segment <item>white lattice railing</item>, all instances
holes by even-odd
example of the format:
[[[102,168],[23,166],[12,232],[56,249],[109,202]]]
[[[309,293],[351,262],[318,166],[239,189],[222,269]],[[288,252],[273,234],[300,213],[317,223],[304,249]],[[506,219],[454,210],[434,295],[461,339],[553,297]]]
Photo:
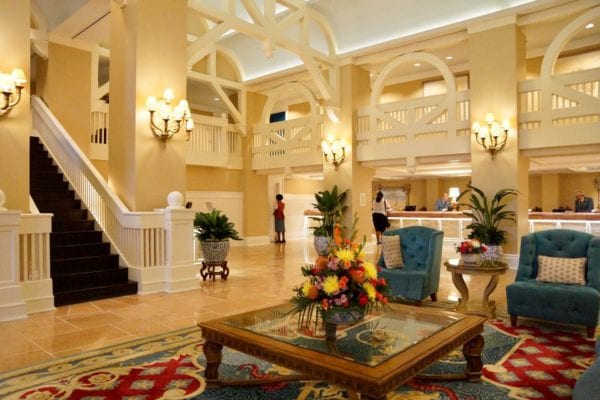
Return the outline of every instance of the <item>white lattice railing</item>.
[[[79,197],[86,206],[117,250],[126,264],[131,267],[151,267],[165,265],[165,244],[164,213],[158,212],[130,212],[120,200],[112,194],[105,181],[66,132],[62,126],[38,97],[32,96],[33,127],[38,133]]]
[[[196,114],[192,114],[195,125],[187,145],[186,160],[188,164],[221,167],[235,169],[242,169],[242,138],[235,130],[234,126],[228,123],[226,115],[224,115],[220,118],[205,116]]]
[[[526,81],[519,83],[519,121],[520,147],[524,149],[542,147],[581,145],[597,143],[597,131],[593,128],[600,125],[600,67],[591,70],[578,71],[565,74]]]
[[[322,139],[322,116],[313,116],[255,126],[252,147],[252,168],[256,170],[276,168],[318,165],[322,165],[322,155],[320,147]]]
[[[375,107],[365,107],[357,110],[357,157],[359,161],[378,161],[385,158],[396,159],[400,157],[409,157],[435,155],[439,155],[439,149],[444,148],[446,154],[466,153],[470,152],[469,132],[470,120],[469,91],[461,91],[450,95],[429,96],[416,99],[379,104]]]

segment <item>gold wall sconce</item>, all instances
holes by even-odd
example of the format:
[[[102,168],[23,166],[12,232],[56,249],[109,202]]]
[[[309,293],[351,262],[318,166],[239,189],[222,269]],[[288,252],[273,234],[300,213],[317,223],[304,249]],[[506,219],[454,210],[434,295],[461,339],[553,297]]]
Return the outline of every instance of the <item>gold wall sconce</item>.
[[[187,135],[187,141],[194,127],[194,123],[191,116],[191,112],[188,104],[186,100],[181,100],[176,107],[170,106],[175,94],[172,89],[168,88],[164,91],[162,99],[158,100],[153,96],[149,96],[147,99],[146,107],[150,114],[150,126],[153,134],[163,142],[170,138],[176,133],[180,131],[182,125],[184,125]]]
[[[0,116],[8,114],[14,106],[18,104],[21,98],[23,88],[25,87],[25,83],[27,82],[24,71],[22,69],[14,68],[11,74],[0,72],[0,91],[2,94],[2,101],[0,104]]]
[[[321,145],[325,161],[333,164],[336,169],[343,162],[345,158],[346,147],[345,142],[341,139],[335,138],[332,134],[328,135],[326,140],[323,140]]]
[[[490,153],[493,159],[496,153],[502,149],[505,146],[510,128],[510,122],[505,118],[500,124],[496,121],[493,113],[487,113],[485,117],[485,125],[482,126],[478,121],[474,122],[472,126],[472,131],[475,136],[476,140],[484,149]]]

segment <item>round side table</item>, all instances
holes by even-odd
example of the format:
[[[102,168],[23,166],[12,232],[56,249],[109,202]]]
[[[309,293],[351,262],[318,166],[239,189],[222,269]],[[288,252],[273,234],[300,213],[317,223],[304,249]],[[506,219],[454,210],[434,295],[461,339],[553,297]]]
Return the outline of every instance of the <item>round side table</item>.
[[[469,290],[464,280],[463,275],[489,275],[490,279],[484,291],[482,299],[482,304],[485,315],[491,319],[495,318],[496,308],[495,300],[489,300],[489,297],[497,286],[500,275],[504,274],[508,268],[507,264],[502,262],[496,262],[490,266],[464,265],[461,259],[450,259],[443,263],[452,275],[452,280],[455,286],[461,294],[456,310],[464,313],[468,313]]]

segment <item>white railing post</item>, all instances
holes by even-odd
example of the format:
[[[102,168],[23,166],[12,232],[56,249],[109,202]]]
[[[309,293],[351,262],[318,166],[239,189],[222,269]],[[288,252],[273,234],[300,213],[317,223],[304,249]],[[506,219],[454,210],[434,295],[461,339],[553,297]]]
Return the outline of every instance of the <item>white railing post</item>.
[[[3,321],[24,318],[27,316],[26,306],[19,281],[19,227],[21,215],[21,211],[0,211],[0,321]]]
[[[50,239],[52,214],[48,213],[40,214],[22,214],[19,229],[20,241],[20,283],[28,314],[45,311],[54,310],[54,300],[50,270]]]
[[[165,290],[168,292],[177,292],[192,289],[198,287],[198,280],[196,276],[198,268],[194,263],[194,257],[193,224],[195,212],[190,209],[183,208],[183,195],[178,192],[171,192],[168,196],[168,205],[165,210],[165,237],[166,245],[165,280]]]

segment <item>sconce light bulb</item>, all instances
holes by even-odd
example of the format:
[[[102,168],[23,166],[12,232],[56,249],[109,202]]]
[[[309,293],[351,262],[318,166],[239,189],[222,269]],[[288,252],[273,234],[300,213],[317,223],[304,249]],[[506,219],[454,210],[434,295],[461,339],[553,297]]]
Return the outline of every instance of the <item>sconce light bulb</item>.
[[[480,130],[480,126],[479,121],[478,123],[477,121],[472,124],[472,128],[471,128],[473,132],[478,133]]]
[[[22,88],[27,81],[25,74],[23,70],[18,68],[16,68],[12,70],[12,78],[16,87],[20,87]]]
[[[194,121],[190,118],[189,117],[186,121],[186,131],[190,132],[191,131],[194,129]]]
[[[510,130],[510,123],[508,119],[504,119],[502,122],[502,126],[503,130],[507,131]]]
[[[0,92],[7,93],[13,93],[14,91],[14,86],[12,76],[6,73],[2,73],[0,70]]]
[[[494,122],[495,118],[493,113],[487,113],[485,117],[485,120],[488,125],[492,124]]]
[[[157,100],[155,96],[148,96],[147,100],[146,105],[147,110],[152,112],[156,111],[157,105]]]
[[[170,103],[174,98],[174,93],[172,89],[168,88],[166,88],[163,94],[163,98],[166,103]]]
[[[330,149],[329,146],[328,142],[324,140],[321,145],[322,147],[322,149],[324,153],[328,153]]]
[[[500,125],[498,123],[494,123],[491,128],[491,135],[495,138],[496,138],[500,136],[502,130]]]
[[[480,138],[482,139],[486,139],[488,135],[488,128],[484,126],[485,127],[481,127],[478,133]]]

